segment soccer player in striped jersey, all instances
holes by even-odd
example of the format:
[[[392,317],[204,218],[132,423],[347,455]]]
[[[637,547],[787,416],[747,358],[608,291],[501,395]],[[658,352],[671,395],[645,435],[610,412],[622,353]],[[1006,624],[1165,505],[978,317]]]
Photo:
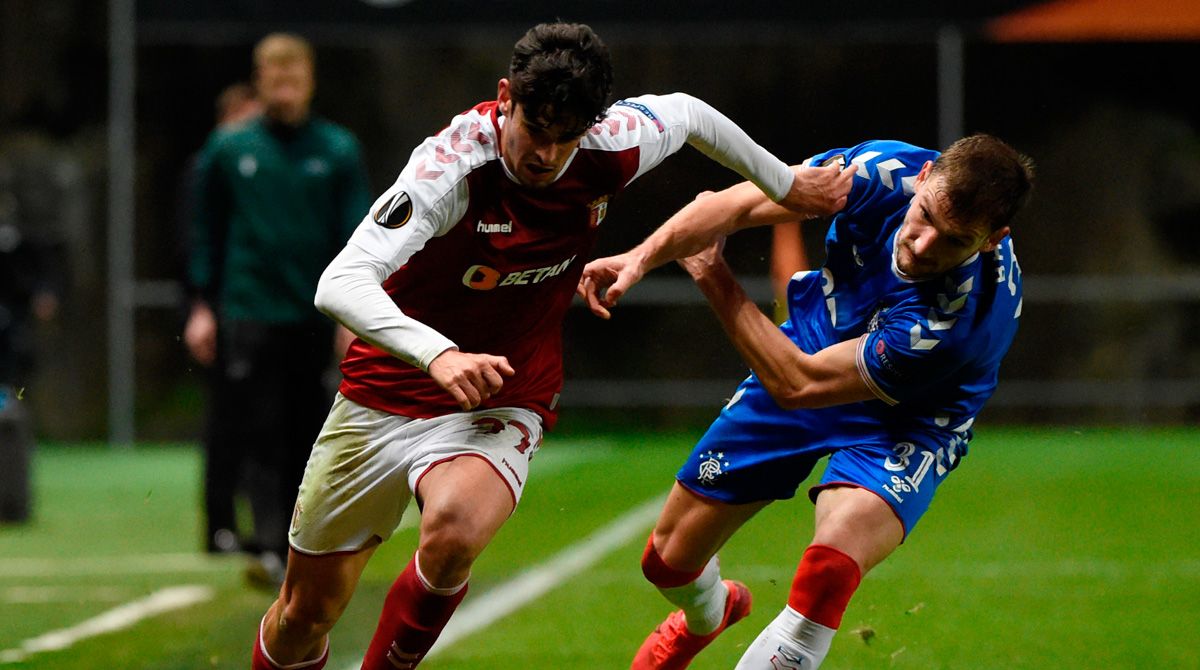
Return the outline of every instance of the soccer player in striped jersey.
[[[787,289],[789,320],[778,328],[747,297],[721,256],[724,236],[744,227],[784,223],[797,218],[744,184],[693,201],[634,250],[588,264],[578,289],[596,314],[607,319],[611,307],[647,270],[677,258],[701,289],[733,343],[753,372],[739,387],[684,464],[647,545],[642,564],[644,574],[677,609],[647,638],[634,657],[633,670],[684,668],[719,633],[749,613],[751,595],[743,584],[721,579],[716,553],[747,519],[774,500],[791,498],[821,457],[830,459],[820,482],[808,491],[815,505],[815,536],[799,560],[786,607],[747,650],[736,668],[747,670],[811,669],[820,666],[860,579],[904,541],[929,505],[935,490],[966,454],[976,416],[996,387],[999,366],[1013,339],[1021,311],[1021,273],[1009,234],[1011,221],[1029,197],[1033,175],[1030,161],[993,136],[977,135],[957,141],[942,154],[896,141],[874,141],[817,155],[808,163],[844,166],[855,177],[847,201],[827,213],[835,215],[826,237],[826,262],[821,270],[796,273]]]
[[[605,219],[610,198],[688,143],[752,181],[768,201],[806,214],[830,208],[844,178],[837,169],[791,168],[768,153],[719,112],[687,94],[645,95],[608,105],[612,76],[607,49],[587,25],[557,23],[536,26],[517,42],[507,76],[499,81],[496,99],[465,111],[416,149],[394,185],[378,198],[344,249],[326,269],[317,288],[316,306],[358,335],[342,363],[343,383],[313,449],[297,500],[290,535],[291,550],[282,591],[261,622],[253,668],[322,668],[328,656],[328,634],[346,605],[373,550],[392,534],[413,494],[421,508],[419,547],[389,592],[362,667],[367,670],[412,669],[420,663],[466,593],[471,566],[517,505],[544,431],[554,424],[562,381],[561,322]]]

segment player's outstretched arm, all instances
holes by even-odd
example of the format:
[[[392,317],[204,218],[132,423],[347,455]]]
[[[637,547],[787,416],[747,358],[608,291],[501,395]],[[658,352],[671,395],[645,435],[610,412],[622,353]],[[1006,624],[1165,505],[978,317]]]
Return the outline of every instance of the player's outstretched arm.
[[[736,349],[780,407],[786,410],[823,407],[871,399],[875,397],[860,375],[857,365],[857,340],[842,342],[811,355],[800,350],[747,296],[722,256],[723,238],[718,238],[713,244],[699,253],[679,261],[704,294]]]
[[[717,193],[705,192],[674,215],[637,247],[623,254],[594,260],[586,266],[577,289],[593,313],[605,319],[610,317],[609,309],[647,272],[668,262],[696,254],[717,239],[744,228],[796,221],[797,213],[774,202],[751,182],[744,182]],[[832,214],[845,206],[854,174],[854,167],[843,170],[833,165],[825,167],[793,167],[810,217]]]

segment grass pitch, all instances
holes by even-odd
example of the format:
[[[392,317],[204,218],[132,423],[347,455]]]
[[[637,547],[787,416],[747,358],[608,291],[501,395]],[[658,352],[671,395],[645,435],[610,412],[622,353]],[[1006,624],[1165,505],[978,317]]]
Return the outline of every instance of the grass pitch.
[[[943,484],[932,508],[903,547],[865,579],[848,611],[824,668],[1200,668],[1200,534],[1195,517],[1200,496],[1200,432],[1185,429],[1003,428],[983,426],[962,466]],[[0,527],[0,668],[198,670],[204,668],[246,668],[256,623],[272,597],[243,585],[240,561],[199,555],[199,455],[190,445],[150,446],[123,452],[87,445],[44,445],[35,456],[35,520],[29,525]],[[536,569],[666,489],[699,430],[683,433],[607,433],[583,437],[551,435],[534,461],[532,480],[519,510],[478,562],[464,608],[528,569]],[[590,567],[445,648],[423,665],[431,670],[474,669],[627,668],[632,652],[670,608],[642,579],[638,565],[648,526],[592,557]],[[796,562],[811,533],[811,505],[801,496],[771,506],[748,524],[722,552],[723,575],[747,581],[755,595],[755,611],[702,654],[692,666],[698,670],[732,669],[743,648],[782,607]],[[356,669],[386,590],[415,547],[415,530],[402,530],[378,551],[334,637],[329,670]],[[98,633],[95,621],[113,621],[149,596],[176,587],[201,587],[209,599],[122,622]]]

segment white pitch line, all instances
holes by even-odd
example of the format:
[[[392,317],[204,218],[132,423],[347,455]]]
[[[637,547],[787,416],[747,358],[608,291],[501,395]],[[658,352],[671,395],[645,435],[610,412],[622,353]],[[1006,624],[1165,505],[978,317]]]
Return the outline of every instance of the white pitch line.
[[[648,500],[581,541],[569,546],[546,561],[527,570],[476,598],[468,600],[455,614],[426,658],[432,657],[458,641],[490,625],[542,596],[563,582],[587,569],[609,554],[644,532],[655,521],[666,498],[665,495]],[[359,670],[361,664],[356,662],[345,670]]]
[[[17,648],[0,651],[0,664],[19,663],[34,654],[65,649],[84,639],[121,630],[132,626],[142,620],[173,610],[179,609],[209,600],[214,596],[213,589],[207,586],[185,585],[162,589],[142,599],[121,605],[71,627],[49,632],[34,638],[26,640]]]

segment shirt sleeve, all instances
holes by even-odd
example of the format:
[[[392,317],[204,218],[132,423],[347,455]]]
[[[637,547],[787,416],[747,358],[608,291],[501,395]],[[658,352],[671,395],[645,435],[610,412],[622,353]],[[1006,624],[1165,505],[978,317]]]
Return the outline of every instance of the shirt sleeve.
[[[890,309],[879,328],[862,336],[858,347],[857,366],[862,379],[878,398],[891,405],[920,398],[929,390],[943,383],[969,362],[971,317],[966,309],[961,312],[915,304],[911,306]],[[965,286],[966,290],[961,296],[953,297],[946,307],[950,309],[961,308],[971,288]]]
[[[350,242],[326,269],[319,281],[315,302],[318,308],[336,319],[360,337],[390,354],[424,370],[441,353],[457,345],[434,329],[404,314],[382,288],[382,283],[391,273],[386,262]]]
[[[489,158],[486,148],[494,147],[495,142],[476,135],[476,151],[463,151],[464,129],[476,128],[479,121],[467,115],[458,117],[439,135],[429,138],[415,150],[395,183],[376,200],[351,236],[348,244],[326,269],[319,282],[315,302],[317,307],[365,340],[398,358],[426,370],[436,356],[457,345],[438,331],[404,314],[382,287],[384,281],[424,247],[428,240],[448,232],[466,213],[469,195],[466,176],[475,165]],[[445,154],[446,141],[453,133],[464,158],[448,163],[437,161],[437,156]]]
[[[222,247],[230,213],[230,195],[226,184],[220,177],[218,159],[218,144],[214,136],[197,155],[195,161],[189,168],[191,172],[188,178],[192,205],[188,234],[188,281],[190,290],[199,297],[211,303],[216,300],[221,281],[220,268],[224,254]]]
[[[664,95],[645,95],[620,101],[614,105],[615,114],[637,113],[649,120],[652,131],[643,133],[639,142],[640,156],[638,169],[631,181],[644,174],[686,144],[690,144],[710,158],[754,183],[775,202],[781,199],[790,191],[794,178],[791,168],[753,140],[748,134],[722,113],[703,101],[683,92]]]

